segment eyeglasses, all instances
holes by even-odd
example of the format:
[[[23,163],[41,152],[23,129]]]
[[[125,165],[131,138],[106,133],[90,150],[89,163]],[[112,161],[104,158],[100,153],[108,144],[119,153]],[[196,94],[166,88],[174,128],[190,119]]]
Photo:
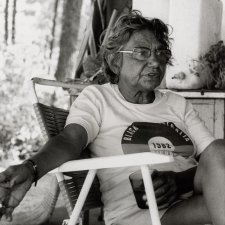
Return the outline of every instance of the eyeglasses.
[[[119,50],[118,52],[126,53],[127,54],[131,54],[133,58],[140,61],[144,61],[148,60],[148,59],[151,55],[152,54],[152,50],[148,48],[140,47],[135,47],[132,51],[130,50]],[[158,60],[164,63],[168,63],[172,55],[170,50],[168,49],[156,49],[155,51],[156,57],[157,55]]]

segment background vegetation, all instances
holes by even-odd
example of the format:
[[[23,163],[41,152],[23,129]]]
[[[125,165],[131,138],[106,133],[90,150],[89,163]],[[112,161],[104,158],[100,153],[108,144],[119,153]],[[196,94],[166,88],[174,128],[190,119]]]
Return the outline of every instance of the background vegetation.
[[[77,29],[86,25],[80,26],[80,22],[79,18],[81,13],[82,21],[84,25],[88,17],[88,7],[89,1],[71,0],[18,0],[2,0],[0,3],[0,161],[2,166],[24,159],[37,150],[42,142],[39,130],[31,104],[29,101],[29,89],[28,82],[30,78],[36,76],[49,79],[53,79],[60,69],[60,74],[59,79],[64,80],[73,76],[73,67],[68,71],[64,73],[63,69],[58,66],[61,45],[68,43],[69,38],[73,41],[73,47],[65,51],[70,51],[67,57],[76,57],[77,53],[82,37],[82,30]],[[44,94],[44,98],[48,98],[50,101],[54,101],[55,90],[52,90]],[[65,68],[69,67],[65,63],[61,64]],[[71,28],[70,23],[76,24]],[[71,31],[73,38],[71,39],[71,34],[68,32]],[[68,104],[65,99],[63,104]],[[81,7],[83,1],[83,9]],[[69,59],[64,57],[64,60]]]

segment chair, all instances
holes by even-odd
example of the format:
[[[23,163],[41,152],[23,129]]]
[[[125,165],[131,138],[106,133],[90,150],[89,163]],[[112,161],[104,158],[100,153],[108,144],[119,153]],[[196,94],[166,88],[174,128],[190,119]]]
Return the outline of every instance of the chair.
[[[67,116],[70,111],[55,107],[40,103],[36,91],[35,86],[36,84],[43,85],[60,87],[65,88],[79,88],[83,89],[86,85],[76,85],[70,84],[38,78],[33,78],[31,82],[32,84],[32,92],[33,105],[37,120],[41,129],[41,132],[45,141],[55,136],[60,133],[64,127]],[[62,174],[63,173],[56,173],[56,175],[61,193],[65,202],[68,215],[70,215],[76,202],[82,186],[84,180],[87,174],[87,171],[83,171],[81,172],[70,172]],[[99,184],[97,178],[96,178],[88,195],[87,200],[83,208],[84,215],[83,218],[83,224],[88,224],[88,215],[89,209],[100,207],[102,206],[101,199],[101,195],[99,189]],[[81,154],[81,158],[88,158],[88,149]],[[68,179],[63,179],[65,175]]]
[[[156,202],[151,178],[148,165],[170,162],[174,160],[171,156],[155,154],[156,153],[144,152],[146,153],[131,154],[119,156],[115,156],[96,158],[81,157],[81,159],[67,162],[51,172],[56,174],[59,185],[65,199],[67,210],[70,216],[68,223],[68,225],[75,225],[79,219],[80,213],[93,208],[102,206],[101,199],[100,201],[101,194],[99,190],[99,184],[95,175],[98,169],[132,166],[140,166],[146,191],[147,198],[149,203],[149,210],[153,225],[161,225]],[[48,139],[58,134],[63,129],[68,112],[68,111],[53,107],[54,106],[47,106],[39,103],[35,88],[35,84],[47,85],[68,88],[82,89],[87,85],[79,84],[68,84],[61,82],[45,80],[38,78],[33,78],[31,82],[33,92],[34,102],[33,102],[35,111],[44,136]],[[70,178],[65,180],[65,176]],[[88,221],[83,221],[85,225]]]

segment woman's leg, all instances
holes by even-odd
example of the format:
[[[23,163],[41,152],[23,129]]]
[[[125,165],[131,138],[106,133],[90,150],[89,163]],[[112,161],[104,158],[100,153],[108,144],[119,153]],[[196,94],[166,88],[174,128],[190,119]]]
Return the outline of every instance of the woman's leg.
[[[225,225],[225,140],[217,140],[212,143],[207,148],[201,155],[198,168],[197,169],[194,181],[194,184],[196,193],[202,194],[207,207],[207,209],[214,225]]]
[[[163,225],[174,225],[178,224],[187,225],[194,225],[208,223],[212,223],[215,225],[225,225],[225,140],[217,140],[210,145],[201,155],[198,167],[196,173],[194,181],[195,195],[191,198],[171,207],[163,217],[162,222]]]
[[[185,200],[176,204],[169,209],[167,211],[163,216],[161,220],[162,225],[197,225],[210,224],[211,222],[211,218],[210,220],[209,214],[204,201],[203,196],[199,195],[196,195],[187,200]]]

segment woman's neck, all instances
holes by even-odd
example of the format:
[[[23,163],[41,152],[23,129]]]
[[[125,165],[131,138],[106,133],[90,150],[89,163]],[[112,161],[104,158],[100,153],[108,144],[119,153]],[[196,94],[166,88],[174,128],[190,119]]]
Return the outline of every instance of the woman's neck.
[[[119,88],[119,90],[125,99],[129,102],[136,104],[146,104],[153,103],[155,99],[155,94],[154,90],[146,92],[142,91],[129,92],[122,90]]]

